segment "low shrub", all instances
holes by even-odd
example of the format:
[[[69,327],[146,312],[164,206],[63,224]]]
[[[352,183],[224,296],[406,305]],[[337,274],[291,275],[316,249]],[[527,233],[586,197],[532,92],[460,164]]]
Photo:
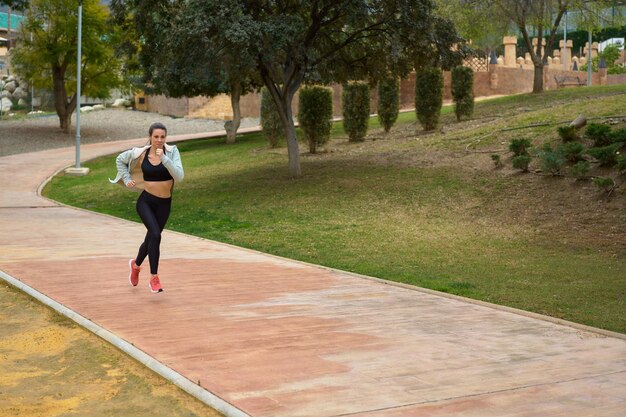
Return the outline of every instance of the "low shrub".
[[[594,184],[604,191],[608,193],[612,191],[613,190],[615,186],[615,182],[613,178],[609,177],[597,177],[593,179]]]
[[[379,122],[383,127],[385,132],[389,132],[391,128],[396,122],[399,112],[399,80],[396,78],[390,78],[381,81],[378,86],[378,106],[377,111]]]
[[[317,147],[329,142],[332,125],[332,103],[332,90],[328,88],[319,86],[303,87],[299,94],[298,121],[306,139],[309,145],[309,149],[311,153],[316,153]]]
[[[366,135],[368,128],[370,112],[370,95],[369,86],[364,83],[354,82],[356,83],[349,83],[343,86],[342,98],[343,110],[343,124],[344,130],[348,135],[350,142],[356,142],[363,141]]]
[[[509,150],[514,153],[515,156],[528,155],[529,153],[528,151],[531,146],[531,142],[527,139],[524,138],[520,139],[512,139],[509,146]]]
[[[617,151],[621,147],[621,143],[615,143],[607,146],[591,148],[586,151],[586,153],[599,161],[601,165],[606,166],[612,166],[616,164],[618,155]]]
[[[611,131],[609,135],[609,138],[612,143],[619,143],[626,144],[626,128],[622,128]]]
[[[594,147],[599,147],[609,145],[611,142],[610,134],[611,132],[611,126],[603,124],[592,123],[587,126],[585,132],[585,136],[590,139],[594,141]]]
[[[280,144],[285,142],[285,132],[278,111],[271,95],[265,86],[261,91],[261,102],[260,121],[263,133],[267,140],[271,148],[275,148],[281,145]]]
[[[623,155],[617,159],[617,168],[619,172],[625,172],[626,170],[626,155]]]
[[[563,142],[570,142],[574,141],[579,140],[579,137],[578,132],[576,127],[572,126],[562,126],[557,128],[558,133]]]
[[[493,154],[492,153],[491,158],[494,163],[496,169],[502,168],[503,166],[503,164],[501,160],[501,156],[498,154]]]
[[[584,152],[584,147],[581,143],[577,142],[569,142],[562,144],[559,148],[560,152],[563,154],[567,161],[574,162],[578,161],[581,157],[583,150]]]
[[[565,164],[565,158],[562,152],[558,149],[553,149],[549,144],[545,144],[541,151],[537,154],[540,160],[540,164],[542,171],[551,173],[553,175],[559,175],[561,172],[561,170]]]
[[[512,164],[514,168],[519,169],[524,172],[527,172],[531,161],[531,157],[528,155],[517,155],[519,156],[515,156],[512,160]]]
[[[587,161],[579,161],[570,168],[570,174],[576,178],[578,179],[582,179],[587,178],[591,167],[590,163]]]

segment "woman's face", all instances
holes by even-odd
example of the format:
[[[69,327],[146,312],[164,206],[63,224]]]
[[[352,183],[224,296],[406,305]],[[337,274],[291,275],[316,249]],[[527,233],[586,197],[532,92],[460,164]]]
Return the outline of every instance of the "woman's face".
[[[162,149],[165,143],[166,137],[166,131],[162,129],[154,129],[150,138],[151,144],[153,147]]]

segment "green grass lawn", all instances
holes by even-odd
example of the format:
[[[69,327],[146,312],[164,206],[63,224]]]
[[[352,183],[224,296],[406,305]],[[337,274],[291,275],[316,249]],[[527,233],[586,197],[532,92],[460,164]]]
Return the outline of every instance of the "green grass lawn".
[[[185,181],[177,185],[168,228],[277,255],[524,309],[626,334],[626,241],[622,209],[626,198],[622,192],[607,203],[595,191],[562,179],[553,179],[484,167],[491,149],[505,149],[510,139],[521,133],[535,142],[556,139],[556,126],[502,133],[504,128],[543,121],[571,120],[582,112],[589,117],[622,114],[626,98],[626,86],[564,89],[537,95],[521,95],[477,103],[474,120],[456,124],[451,107],[443,108],[443,132],[427,135],[416,130],[414,113],[402,113],[390,136],[383,135],[375,119],[371,119],[369,139],[363,143],[349,144],[339,122],[334,125],[333,141],[324,154],[310,155],[301,143],[303,177],[294,180],[288,177],[286,149],[269,149],[260,133],[241,136],[236,145],[224,145],[223,139],[195,140],[178,144],[186,171]],[[44,190],[44,195],[67,204],[138,221],[134,206],[137,195],[107,182],[115,173],[114,155],[85,163],[92,171],[87,178],[56,176]],[[466,153],[467,144],[487,135],[486,139],[471,147],[484,153]],[[584,216],[593,207],[594,216]]]

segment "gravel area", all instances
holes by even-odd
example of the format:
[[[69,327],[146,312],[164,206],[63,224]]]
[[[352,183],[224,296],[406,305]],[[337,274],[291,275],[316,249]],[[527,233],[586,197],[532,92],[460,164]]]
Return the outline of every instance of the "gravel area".
[[[223,130],[224,120],[176,118],[153,113],[132,110],[106,109],[81,114],[81,144],[138,138],[148,138],[148,126],[154,122],[161,122],[167,127],[169,135],[175,135]],[[33,116],[16,120],[6,119],[0,120],[0,156],[64,147],[75,146],[75,114],[72,118],[72,128],[70,134],[65,134],[60,130],[58,117],[54,114],[45,116]],[[259,119],[247,118],[242,120],[241,127],[253,127],[259,124]]]

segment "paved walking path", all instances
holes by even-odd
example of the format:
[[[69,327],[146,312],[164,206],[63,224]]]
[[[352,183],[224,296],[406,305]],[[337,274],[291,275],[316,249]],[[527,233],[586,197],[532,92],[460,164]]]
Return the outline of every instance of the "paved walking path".
[[[164,232],[160,273],[166,292],[156,295],[149,293],[145,273],[136,289],[127,284],[127,261],[134,253],[144,234],[143,225],[62,206],[38,196],[38,187],[54,172],[73,163],[73,147],[0,158],[0,171],[5,174],[0,189],[0,271],[48,297],[88,320],[122,345],[155,359],[139,359],[162,370],[166,367],[185,377],[183,382],[227,405],[221,408],[230,415],[262,417],[335,416],[390,417],[433,416],[461,417],[516,416],[622,416],[626,415],[626,339],[570,326],[434,293],[387,284],[372,279],[278,258],[169,231]],[[118,151],[143,142],[139,140],[82,146],[83,159]]]

